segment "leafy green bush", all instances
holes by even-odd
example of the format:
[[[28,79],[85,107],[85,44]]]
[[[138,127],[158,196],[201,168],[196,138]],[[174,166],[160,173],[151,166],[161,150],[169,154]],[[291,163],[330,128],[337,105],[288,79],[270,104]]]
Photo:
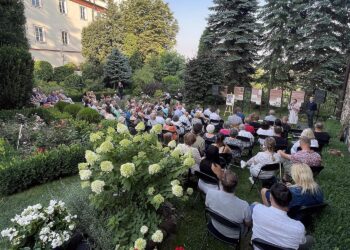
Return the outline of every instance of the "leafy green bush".
[[[96,110],[89,108],[83,108],[78,112],[77,116],[76,116],[78,120],[84,120],[89,122],[90,123],[96,123],[100,122],[101,118],[101,116]]]
[[[76,74],[72,74],[68,76],[67,76],[64,81],[64,85],[67,87],[76,88],[82,88],[83,86],[83,84],[82,77]]]
[[[63,112],[65,107],[69,105],[69,103],[61,101],[60,100],[57,104],[56,102],[55,108],[56,108],[61,112]]]
[[[78,104],[70,104],[68,105],[64,108],[64,112],[68,113],[74,117],[75,118],[80,110],[83,108],[82,105]]]
[[[0,109],[6,109],[19,108],[25,106],[29,102],[33,86],[33,65],[34,65],[31,54],[29,53],[27,49],[21,48],[17,48],[8,46],[0,47]]]
[[[49,62],[45,61],[35,61],[34,66],[34,76],[35,78],[40,80],[47,81],[51,80],[53,76],[53,68],[52,66]]]
[[[0,169],[0,193],[4,195],[8,195],[25,190],[32,186],[52,181],[61,177],[73,175],[77,173],[77,167],[78,163],[84,160],[84,156],[85,148],[79,144],[68,146],[63,145],[59,146],[55,149],[46,153],[36,155],[24,160],[15,160],[5,166],[5,168]]]
[[[164,84],[166,89],[171,92],[174,93],[179,89],[181,89],[183,87],[183,83],[179,77],[178,76],[174,76],[171,75],[164,77],[162,80]]]
[[[84,80],[90,79],[91,80],[101,80],[103,77],[103,66],[105,65],[98,63],[94,63],[88,61],[82,64],[81,63],[82,76]]]
[[[137,88],[137,87],[141,88],[146,85],[154,82],[155,81],[154,76],[154,74],[151,67],[147,65],[145,65],[140,69],[136,70],[132,77],[133,84],[133,88]]]
[[[160,83],[150,83],[152,84],[148,84],[142,87],[142,91],[146,94],[150,96],[154,96],[154,95],[156,91],[157,90],[161,90],[163,89],[163,85]]]
[[[158,89],[158,90],[155,91],[154,96],[156,98],[161,98],[163,95],[163,91]]]
[[[65,80],[65,78],[74,73],[75,67],[75,66],[73,67],[72,65],[68,64],[65,65],[57,67],[54,68],[53,80],[57,82],[61,82]]]

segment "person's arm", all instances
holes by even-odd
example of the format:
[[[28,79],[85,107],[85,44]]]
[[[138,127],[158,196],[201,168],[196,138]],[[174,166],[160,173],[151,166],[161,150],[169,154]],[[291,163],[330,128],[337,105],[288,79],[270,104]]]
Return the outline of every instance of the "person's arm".
[[[288,154],[281,150],[277,150],[279,151],[277,152],[281,157],[286,159],[291,160],[291,155]]]
[[[217,164],[213,163],[211,167],[212,170],[219,180],[221,178],[222,174],[222,168]]]
[[[298,148],[300,145],[299,141],[295,143],[294,143],[291,149],[291,154],[292,154],[296,153]]]
[[[252,226],[252,212],[249,205],[247,203],[247,206],[244,212],[244,225],[249,228]]]

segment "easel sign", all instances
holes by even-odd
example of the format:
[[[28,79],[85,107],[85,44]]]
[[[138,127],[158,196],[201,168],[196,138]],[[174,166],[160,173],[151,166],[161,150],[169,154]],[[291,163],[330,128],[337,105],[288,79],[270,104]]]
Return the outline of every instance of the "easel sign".
[[[244,99],[244,87],[234,87],[234,95],[236,100],[239,101],[243,101]]]
[[[270,106],[275,107],[281,107],[282,103],[282,95],[283,93],[282,89],[271,89],[270,92],[269,102]]]
[[[227,94],[226,99],[226,108],[224,114],[225,115],[226,113],[233,114],[233,110],[235,99],[235,94],[234,96],[231,92],[231,94]]]

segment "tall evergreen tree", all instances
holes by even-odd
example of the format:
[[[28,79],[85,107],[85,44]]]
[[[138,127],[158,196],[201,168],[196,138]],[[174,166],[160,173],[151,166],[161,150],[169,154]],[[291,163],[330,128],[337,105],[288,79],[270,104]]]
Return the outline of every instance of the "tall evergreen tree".
[[[122,82],[125,87],[125,84],[130,84],[131,80],[131,67],[130,67],[128,59],[121,53],[117,49],[113,49],[110,55],[107,57],[105,66],[104,67],[104,76],[105,82],[107,86],[112,87],[118,86],[118,82]]]
[[[221,57],[225,64],[225,83],[232,86],[237,85],[248,86],[251,80],[251,76],[254,72],[253,64],[256,58],[257,50],[257,25],[255,16],[257,8],[257,0],[234,0],[230,1],[224,0],[214,0],[214,6],[209,9],[214,12],[208,19],[208,27],[210,35],[207,39],[212,40],[214,37],[214,52]]]
[[[205,29],[202,34],[200,39],[198,49],[198,54],[197,52],[198,57],[204,56],[210,54],[212,54],[214,46],[214,42],[215,38],[213,32],[212,34],[208,28],[205,28]]]

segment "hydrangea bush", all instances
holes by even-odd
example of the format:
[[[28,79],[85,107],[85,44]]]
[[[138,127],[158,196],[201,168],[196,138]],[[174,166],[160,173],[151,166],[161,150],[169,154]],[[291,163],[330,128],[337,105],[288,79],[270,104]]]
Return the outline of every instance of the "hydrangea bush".
[[[136,249],[141,250],[145,249],[148,241],[160,244],[163,240],[163,232],[158,228],[162,219],[157,210],[167,201],[174,199],[185,201],[194,190],[185,190],[181,184],[189,168],[188,163],[192,162],[193,158],[190,154],[182,155],[178,152],[172,153],[175,146],[173,141],[168,147],[163,147],[158,140],[158,134],[162,131],[162,126],[154,126],[149,133],[143,132],[145,126],[140,124],[135,127],[138,132],[134,137],[130,134],[127,127],[122,124],[118,124],[115,129],[111,127],[90,135],[90,140],[93,145],[93,150],[86,151],[86,162],[79,164],[79,172],[83,187],[89,187],[91,191],[90,199],[94,207],[109,217],[107,228],[115,232],[113,242],[117,249]]]
[[[13,224],[12,227],[4,229],[0,234],[3,238],[8,240],[11,246],[10,249],[54,249],[61,246],[70,239],[75,228],[77,215],[71,215],[67,210],[64,202],[61,201],[51,200],[48,207],[44,207],[40,204],[29,206],[23,210],[21,214],[16,216],[11,220]]]

